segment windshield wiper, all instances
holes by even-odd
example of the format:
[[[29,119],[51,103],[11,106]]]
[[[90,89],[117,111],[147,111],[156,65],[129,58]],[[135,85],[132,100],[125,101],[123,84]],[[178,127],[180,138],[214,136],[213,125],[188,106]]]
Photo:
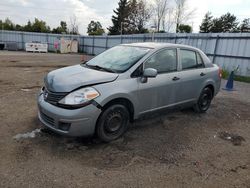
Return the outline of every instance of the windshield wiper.
[[[91,65],[85,64],[86,66],[97,70],[103,70],[107,72],[115,73],[117,72],[113,70],[108,68],[102,67],[98,65]]]

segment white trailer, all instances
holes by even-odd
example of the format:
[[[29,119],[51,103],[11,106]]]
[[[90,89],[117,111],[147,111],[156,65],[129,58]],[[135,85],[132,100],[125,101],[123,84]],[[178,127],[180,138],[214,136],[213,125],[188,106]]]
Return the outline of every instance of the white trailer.
[[[48,51],[48,44],[42,43],[37,43],[31,42],[33,43],[25,43],[25,47],[27,52],[42,52],[47,53]]]

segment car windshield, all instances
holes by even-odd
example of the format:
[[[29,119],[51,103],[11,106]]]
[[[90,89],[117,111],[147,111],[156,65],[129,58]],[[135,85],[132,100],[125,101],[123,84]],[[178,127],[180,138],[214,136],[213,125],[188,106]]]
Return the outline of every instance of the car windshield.
[[[100,70],[111,72],[120,73],[124,72],[134,65],[137,62],[151,50],[148,48],[141,47],[123,46],[116,46],[106,51],[87,62],[84,66],[95,69]]]

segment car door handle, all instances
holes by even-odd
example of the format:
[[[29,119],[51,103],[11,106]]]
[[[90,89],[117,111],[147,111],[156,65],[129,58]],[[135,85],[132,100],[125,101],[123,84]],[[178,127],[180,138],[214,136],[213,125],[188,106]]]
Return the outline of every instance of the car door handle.
[[[200,75],[201,76],[205,76],[206,74],[202,72]]]
[[[174,81],[180,80],[180,78],[179,77],[175,77],[171,79]]]

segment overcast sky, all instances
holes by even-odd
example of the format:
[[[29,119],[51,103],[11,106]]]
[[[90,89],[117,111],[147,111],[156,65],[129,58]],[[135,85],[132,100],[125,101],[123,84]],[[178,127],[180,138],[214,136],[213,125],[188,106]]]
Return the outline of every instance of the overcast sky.
[[[44,20],[52,28],[58,26],[61,20],[69,22],[70,18],[74,15],[77,17],[77,21],[79,26],[79,32],[82,34],[86,34],[86,30],[88,23],[92,20],[99,20],[105,29],[111,25],[111,18],[113,11],[118,5],[118,0],[0,0],[0,19],[4,19],[8,16],[14,23],[24,25],[29,20],[33,21],[35,17]],[[200,24],[204,15],[207,11],[211,11],[214,16],[219,16],[227,12],[235,14],[240,20],[244,18],[250,18],[250,0],[189,0],[189,9],[196,9],[194,17],[190,23],[194,28],[194,32],[198,32]],[[154,0],[148,0],[150,2]]]

